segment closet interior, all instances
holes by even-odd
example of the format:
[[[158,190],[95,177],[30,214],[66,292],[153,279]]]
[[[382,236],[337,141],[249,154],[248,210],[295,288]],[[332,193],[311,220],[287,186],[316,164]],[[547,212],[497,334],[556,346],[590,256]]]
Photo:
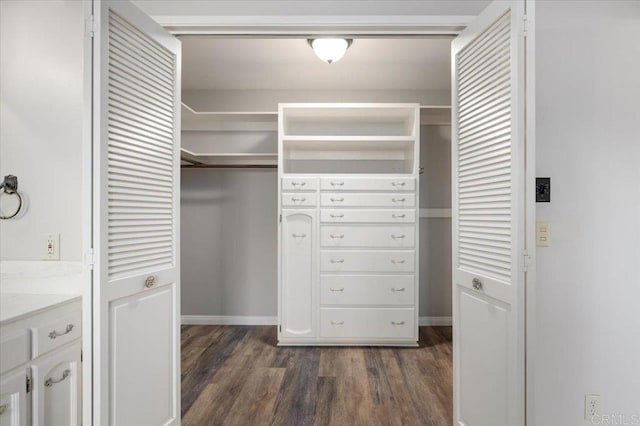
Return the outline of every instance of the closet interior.
[[[411,329],[395,342],[415,343],[418,325],[450,325],[451,310],[450,159],[450,37],[356,38],[341,60],[330,65],[317,58],[305,38],[236,38],[183,36],[181,217],[182,311],[184,324],[278,324],[278,249],[280,214],[292,208],[314,213],[314,254],[313,315],[315,337],[320,334],[322,315],[320,300],[333,295],[322,295],[321,264],[328,245],[321,241],[326,231],[319,224],[330,211],[331,195],[350,188],[331,187],[331,177],[341,177],[340,182],[356,182],[351,209],[376,209],[390,215],[395,192],[416,202],[406,206],[413,218],[406,229],[417,233],[392,246],[384,244],[380,247],[414,250],[418,254],[400,273],[401,281],[416,276],[416,282],[398,300],[412,315],[398,319]],[[390,188],[358,188],[357,180],[363,177],[381,179],[387,178]],[[347,252],[373,244],[366,231],[366,222],[351,222],[361,239],[370,241],[363,246],[352,243]],[[299,178],[311,179],[308,187],[278,191]],[[377,318],[388,302],[372,299],[370,306]],[[375,264],[345,272],[349,275],[371,274]],[[383,269],[375,273],[384,278],[394,272]],[[367,305],[366,296],[363,303],[351,300],[347,306]],[[391,185],[400,178],[406,184],[400,188]],[[385,226],[385,219],[376,219],[374,226]],[[371,343],[381,336],[369,336]]]

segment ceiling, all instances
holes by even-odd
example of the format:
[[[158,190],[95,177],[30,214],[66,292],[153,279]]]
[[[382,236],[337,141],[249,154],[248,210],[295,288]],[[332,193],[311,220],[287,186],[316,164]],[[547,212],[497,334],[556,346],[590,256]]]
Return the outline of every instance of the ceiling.
[[[317,58],[305,39],[277,38],[266,39],[248,38],[225,38],[182,36],[183,69],[182,90],[424,90],[450,90],[450,38],[367,38],[355,40],[343,59],[336,63],[327,64]]]

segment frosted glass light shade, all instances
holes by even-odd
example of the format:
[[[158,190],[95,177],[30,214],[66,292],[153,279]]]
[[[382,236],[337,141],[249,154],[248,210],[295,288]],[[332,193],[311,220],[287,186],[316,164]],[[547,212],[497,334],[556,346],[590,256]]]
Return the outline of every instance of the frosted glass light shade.
[[[321,38],[317,39],[308,40],[315,53],[320,59],[330,64],[339,60],[344,56],[346,51],[351,44],[353,40],[338,38]]]

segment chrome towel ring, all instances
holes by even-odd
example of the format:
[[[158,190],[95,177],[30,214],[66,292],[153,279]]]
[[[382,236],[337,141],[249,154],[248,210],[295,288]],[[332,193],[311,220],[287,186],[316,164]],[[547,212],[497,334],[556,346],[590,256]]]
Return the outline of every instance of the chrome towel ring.
[[[18,206],[16,210],[13,214],[7,216],[0,214],[0,219],[4,220],[13,218],[18,215],[22,207],[23,203],[22,197],[18,191],[18,180],[16,176],[11,175],[7,175],[4,179],[0,185],[0,189],[4,190],[0,195],[5,194],[11,195],[15,195],[18,199]]]

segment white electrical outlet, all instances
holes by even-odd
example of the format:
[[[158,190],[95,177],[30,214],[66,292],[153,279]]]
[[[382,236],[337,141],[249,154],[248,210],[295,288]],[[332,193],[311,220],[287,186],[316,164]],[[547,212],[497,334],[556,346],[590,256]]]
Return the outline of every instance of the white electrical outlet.
[[[45,240],[45,246],[44,259],[51,260],[60,260],[60,234],[47,234]]]
[[[585,399],[584,414],[585,420],[591,421],[596,416],[600,416],[601,412],[600,395],[594,394],[586,394]]]

